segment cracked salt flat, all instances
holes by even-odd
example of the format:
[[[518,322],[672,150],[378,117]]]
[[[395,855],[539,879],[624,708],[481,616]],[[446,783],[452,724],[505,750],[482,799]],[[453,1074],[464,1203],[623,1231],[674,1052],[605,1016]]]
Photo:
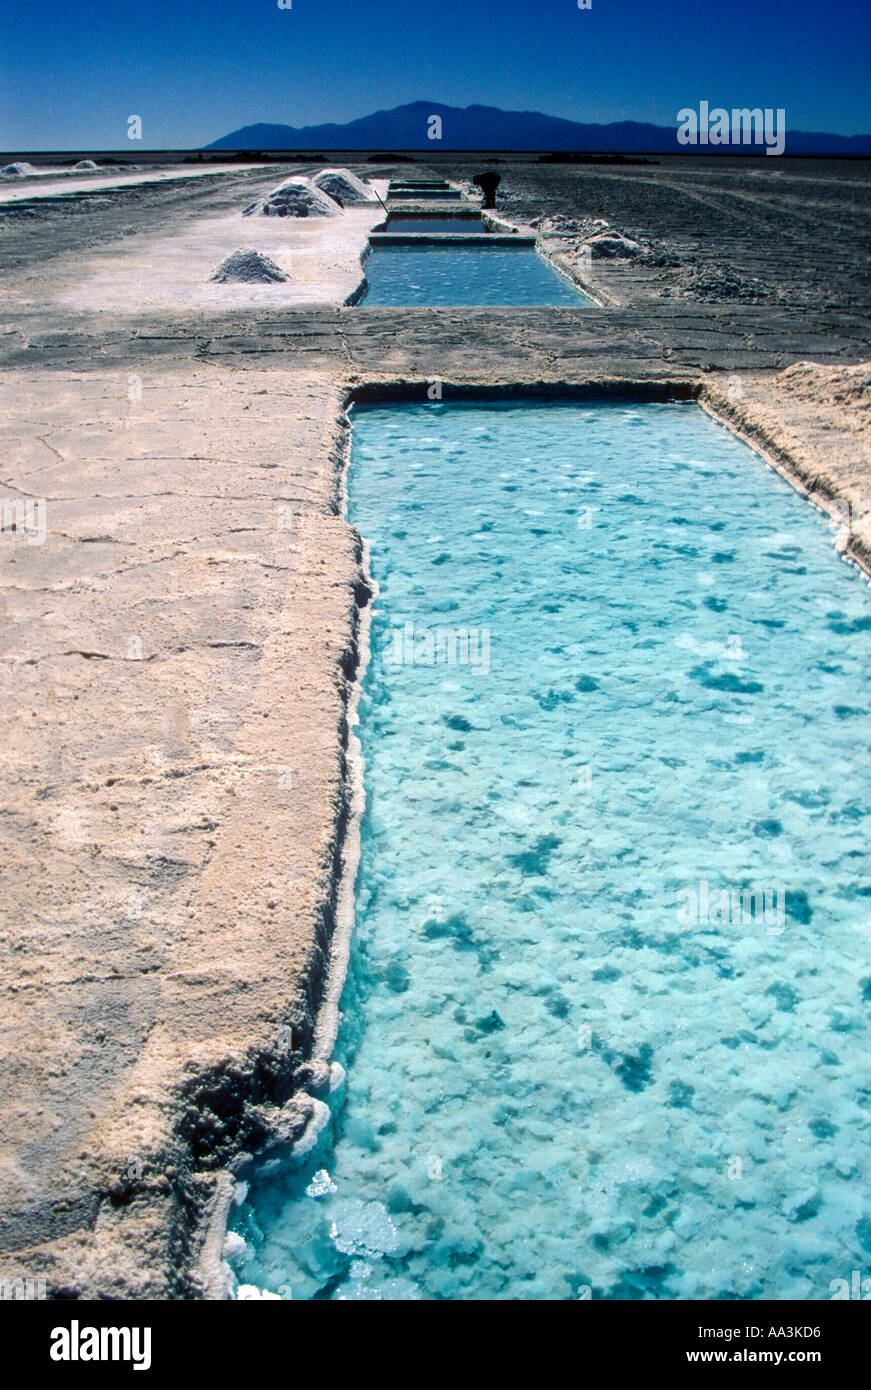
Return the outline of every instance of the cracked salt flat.
[[[871,1036],[869,671],[871,603],[866,582],[833,553],[833,528],[741,443],[691,405],[427,405],[369,409],[355,414],[349,517],[369,539],[380,592],[361,714],[367,790],[356,934],[337,1056],[348,1068],[346,1104],[305,1165],[256,1170],[234,1224],[247,1244],[235,1260],[239,1280],[302,1298],[574,1298],[584,1285],[605,1298],[829,1298],[829,1281],[867,1267],[871,1250],[868,1052]],[[420,626],[489,626],[491,672],[390,663],[390,630],[409,620]],[[700,881],[788,892],[784,933],[727,921],[679,922],[678,895]],[[421,437],[440,446],[415,473]],[[578,530],[577,515],[595,497],[591,529]],[[746,658],[736,664],[724,655],[736,633]]]

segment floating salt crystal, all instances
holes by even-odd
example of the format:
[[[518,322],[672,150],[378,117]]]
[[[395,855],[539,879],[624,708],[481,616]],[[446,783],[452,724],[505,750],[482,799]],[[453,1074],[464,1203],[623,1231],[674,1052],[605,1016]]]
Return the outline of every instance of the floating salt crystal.
[[[335,1193],[338,1189],[331,1179],[327,1169],[319,1169],[306,1188],[306,1194],[313,1198],[320,1198]]]

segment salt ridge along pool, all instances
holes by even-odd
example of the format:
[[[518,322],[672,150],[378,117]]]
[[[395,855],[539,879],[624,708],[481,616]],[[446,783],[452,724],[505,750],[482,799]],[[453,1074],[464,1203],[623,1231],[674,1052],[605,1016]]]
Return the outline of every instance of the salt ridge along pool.
[[[296,1164],[280,1153],[257,1165],[234,1219],[237,1279],[285,1297],[358,1299],[831,1298],[831,1282],[867,1265],[871,1244],[868,1052],[871,1041],[871,769],[869,699],[871,604],[866,580],[833,553],[831,524],[695,404],[400,404],[355,411],[348,516],[369,541],[378,594],[360,715],[367,795],[355,934],[336,1056],[348,1072],[317,1150]]]
[[[556,273],[532,247],[485,246],[479,242],[473,246],[375,246],[366,262],[367,287],[361,302],[368,306],[591,306],[596,302]]]

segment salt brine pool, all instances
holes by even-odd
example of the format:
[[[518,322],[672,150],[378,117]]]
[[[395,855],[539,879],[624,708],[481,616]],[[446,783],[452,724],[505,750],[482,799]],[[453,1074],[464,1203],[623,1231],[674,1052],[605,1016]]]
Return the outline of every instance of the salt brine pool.
[[[428,217],[390,214],[383,230],[389,233],[443,235],[447,233],[454,234],[461,233],[486,234],[486,229],[480,215],[474,216],[459,214]]]
[[[528,306],[593,305],[595,301],[557,274],[533,248],[489,247],[479,243],[473,246],[452,245],[448,247],[376,246],[364,265],[369,286],[360,302],[370,306],[459,306],[463,305]]]
[[[360,715],[367,794],[354,940],[336,1057],[348,1069],[345,1102],[309,1160],[260,1162],[232,1225],[246,1245],[235,1266],[239,1280],[298,1299],[831,1298],[830,1283],[868,1265],[871,1246],[868,1052],[871,1041],[871,751],[871,601],[865,579],[834,555],[830,524],[740,442],[691,404],[402,404],[355,411],[348,517],[371,542],[371,568],[379,586]]]

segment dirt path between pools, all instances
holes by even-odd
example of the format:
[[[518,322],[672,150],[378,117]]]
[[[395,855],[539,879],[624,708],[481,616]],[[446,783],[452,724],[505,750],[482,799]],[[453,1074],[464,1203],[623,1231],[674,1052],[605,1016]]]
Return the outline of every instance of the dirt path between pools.
[[[359,537],[340,515],[347,401],[353,392],[425,394],[436,379],[446,400],[466,390],[697,397],[838,518],[840,547],[871,565],[871,279],[864,233],[871,186],[864,164],[712,160],[621,169],[504,162],[499,215],[538,231],[543,248],[600,288],[610,308],[382,310],[341,307],[366,270],[360,261],[377,208],[290,226],[252,226],[240,209],[301,165],[121,190],[0,210],[2,498],[11,526],[0,533],[4,837],[0,987],[0,1277],[43,1278],[58,1297],[198,1297],[220,1294],[221,1214],[229,1168],[257,1146],[301,1132],[328,1078],[308,1061],[329,955],[348,822],[347,719],[365,590]],[[289,286],[208,285],[207,270],[238,244],[289,262]],[[628,259],[587,259],[582,243],[605,222],[642,249]],[[443,157],[436,171],[464,183],[476,169]]]

